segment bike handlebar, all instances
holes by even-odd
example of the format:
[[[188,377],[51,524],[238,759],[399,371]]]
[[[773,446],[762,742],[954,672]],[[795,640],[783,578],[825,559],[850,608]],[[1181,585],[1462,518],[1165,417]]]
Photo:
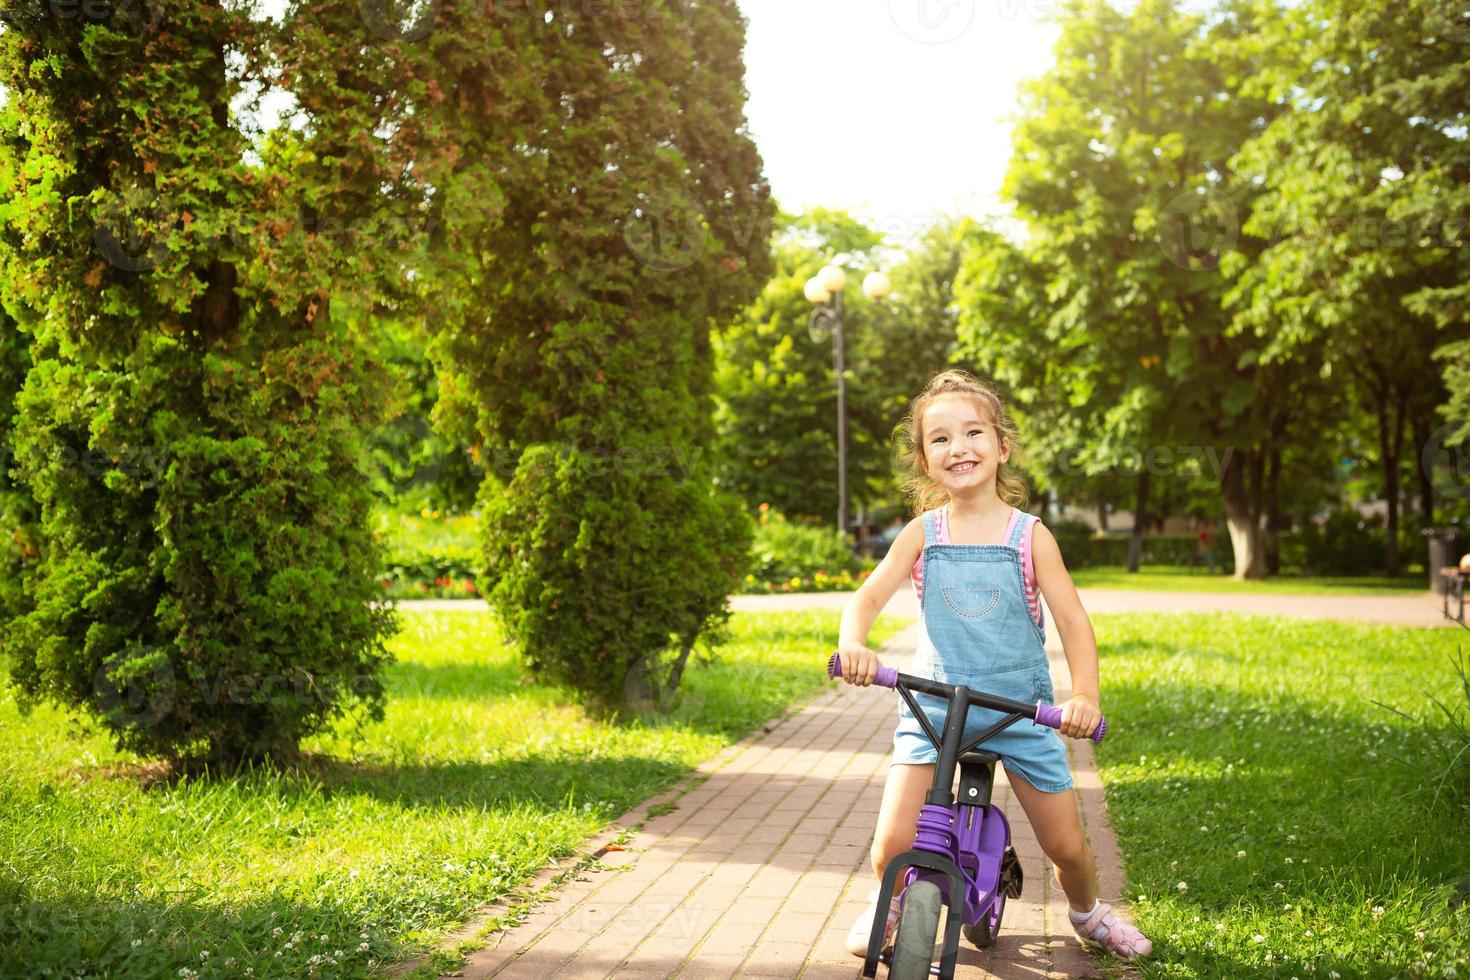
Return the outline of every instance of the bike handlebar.
[[[976,691],[968,691],[968,699],[972,705],[1010,712],[1017,712],[1032,718],[1033,723],[1059,730],[1062,722],[1062,708],[1039,701],[1034,705]],[[900,685],[915,691],[948,699],[955,686],[941,682],[900,673],[896,668],[880,665],[873,683],[894,690]],[[829,659],[827,670],[829,678],[836,679],[842,676],[840,655],[835,653]],[[1106,735],[1107,723],[1103,717],[1090,739],[1095,743],[1100,743]]]

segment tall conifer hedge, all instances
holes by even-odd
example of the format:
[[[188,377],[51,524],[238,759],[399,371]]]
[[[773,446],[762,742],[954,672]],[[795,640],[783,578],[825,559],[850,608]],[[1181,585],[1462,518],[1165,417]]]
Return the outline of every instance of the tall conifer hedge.
[[[23,608],[23,580],[39,555],[34,533],[34,503],[28,491],[9,474],[14,455],[12,424],[15,401],[29,364],[26,338],[13,319],[0,308],[0,622],[7,620]],[[4,192],[4,181],[0,179],[0,192]]]
[[[229,761],[292,754],[299,740],[355,706],[381,712],[380,669],[394,614],[373,604],[377,560],[366,522],[371,497],[359,470],[360,434],[379,409],[377,371],[363,356],[358,328],[375,304],[391,298],[405,238],[389,227],[403,167],[377,133],[399,113],[392,54],[371,43],[355,4],[314,4],[309,16],[290,11],[284,22],[254,21],[240,6],[193,0],[7,5],[0,40],[0,84],[7,90],[0,168],[13,184],[0,207],[0,288],[38,356],[17,397],[14,468],[36,501],[45,553],[3,638],[14,678],[26,699],[54,699],[95,715],[126,746],[146,753]],[[249,131],[250,112],[268,77],[300,102],[297,124],[265,137]]]

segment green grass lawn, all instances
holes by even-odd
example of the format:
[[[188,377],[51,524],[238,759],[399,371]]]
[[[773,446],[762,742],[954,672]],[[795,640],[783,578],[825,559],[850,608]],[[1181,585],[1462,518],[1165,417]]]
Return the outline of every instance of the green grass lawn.
[[[1080,588],[1087,588],[1299,594],[1321,593],[1334,594],[1388,594],[1426,593],[1429,587],[1425,575],[1418,573],[1391,578],[1384,576],[1360,576],[1346,577],[1285,575],[1256,581],[1238,582],[1224,574],[1209,575],[1204,569],[1166,565],[1141,565],[1138,573],[1131,574],[1121,567],[1111,566],[1087,567],[1069,570],[1074,582]]]
[[[734,615],[731,641],[712,663],[690,670],[683,699],[655,721],[617,726],[588,717],[559,690],[525,684],[485,611],[406,612],[388,678],[389,702],[385,722],[312,740],[303,768],[173,783],[149,779],[149,768],[46,708],[21,717],[8,682],[0,684],[0,976],[237,977],[364,976],[425,947],[480,906],[505,895],[553,859],[569,855],[608,821],[686,776],[698,763],[827,684],[823,666],[837,635],[839,612],[819,611]],[[905,622],[886,616],[872,633],[874,645],[897,632]]]
[[[1449,761],[1433,754],[1423,728],[1373,703],[1374,699],[1421,719],[1434,713],[1425,691],[1465,708],[1452,657],[1470,636],[1459,629],[1422,630],[1260,617],[1193,615],[1099,615],[1094,619],[1101,647],[1104,709],[1115,728],[1096,756],[1126,867],[1134,918],[1157,945],[1145,977],[1470,977],[1470,908],[1463,905],[1470,870],[1470,778],[1460,798],[1434,801],[1425,776]]]

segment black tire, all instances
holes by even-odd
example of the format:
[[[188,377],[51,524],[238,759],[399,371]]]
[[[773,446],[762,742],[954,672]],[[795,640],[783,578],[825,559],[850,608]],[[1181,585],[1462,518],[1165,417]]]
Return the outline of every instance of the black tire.
[[[941,903],[940,890],[935,882],[922,880],[909,886],[904,895],[902,912],[897,930],[891,967],[889,973],[890,980],[927,980],[934,958]]]
[[[1007,845],[1002,862],[1001,877],[1004,894],[1011,898],[1019,898],[1022,892],[1024,881],[1023,870],[1016,853],[1011,845]]]
[[[1011,845],[1007,845],[1002,860],[998,895],[995,901],[993,915],[988,914],[975,924],[964,926],[963,932],[967,940],[980,949],[989,948],[995,944],[1007,899],[1019,897],[1023,883],[1023,872],[1017,855]]]
[[[999,924],[1002,919],[1004,909],[1006,902],[1006,895],[1003,891],[996,899],[994,907],[994,919],[997,926],[993,931],[990,924],[992,916],[988,913],[973,925],[965,925],[963,931],[966,939],[979,949],[987,949],[995,945]]]

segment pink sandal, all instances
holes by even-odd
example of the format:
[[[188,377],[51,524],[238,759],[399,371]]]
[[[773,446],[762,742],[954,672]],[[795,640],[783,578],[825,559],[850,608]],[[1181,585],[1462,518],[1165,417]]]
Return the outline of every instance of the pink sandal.
[[[1092,913],[1084,922],[1072,922],[1074,930],[1084,943],[1101,948],[1126,961],[1149,955],[1152,950],[1152,943],[1137,928],[1119,918],[1114,914],[1110,905],[1099,901]]]

